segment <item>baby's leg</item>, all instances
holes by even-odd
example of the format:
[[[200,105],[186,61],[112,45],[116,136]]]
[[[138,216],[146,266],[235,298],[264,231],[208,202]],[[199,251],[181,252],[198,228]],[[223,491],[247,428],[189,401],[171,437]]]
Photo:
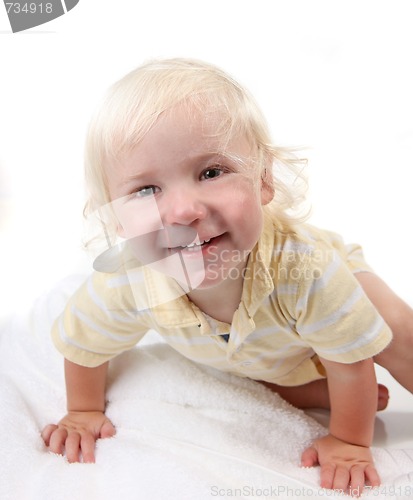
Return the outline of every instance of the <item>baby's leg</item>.
[[[321,408],[330,409],[330,403],[327,383],[327,379],[320,379],[304,385],[289,387],[281,386],[267,382],[260,382],[273,391],[277,393],[284,399],[294,406],[301,409],[312,408]],[[387,388],[379,383],[378,402],[377,409],[382,410],[386,408],[389,400],[389,394]]]
[[[375,362],[387,369],[396,380],[413,394],[413,309],[396,295],[388,286],[384,281],[374,274],[367,272],[354,274],[369,298],[393,332],[393,340],[385,350],[374,358]]]

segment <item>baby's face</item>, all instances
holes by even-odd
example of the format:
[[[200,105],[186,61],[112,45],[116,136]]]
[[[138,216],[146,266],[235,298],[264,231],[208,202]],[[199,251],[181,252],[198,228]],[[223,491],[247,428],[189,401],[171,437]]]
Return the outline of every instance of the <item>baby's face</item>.
[[[220,137],[214,137],[213,121],[207,122],[199,113],[189,119],[182,109],[176,108],[171,112],[162,116],[141,142],[120,161],[108,168],[108,184],[113,207],[119,223],[119,234],[127,239],[138,259],[142,262],[174,278],[186,289],[211,287],[231,276],[231,270],[243,268],[250,252],[258,240],[262,227],[262,200],[260,183],[254,181],[254,171],[250,163],[251,147],[244,137],[235,138],[226,145],[227,154],[220,153]]]

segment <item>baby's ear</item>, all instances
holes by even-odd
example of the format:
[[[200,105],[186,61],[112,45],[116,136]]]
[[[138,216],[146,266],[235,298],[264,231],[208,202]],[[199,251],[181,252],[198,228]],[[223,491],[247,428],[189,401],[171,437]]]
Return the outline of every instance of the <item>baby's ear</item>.
[[[262,205],[265,205],[272,201],[275,192],[274,187],[274,181],[271,167],[269,164],[263,171],[261,177],[261,201]]]

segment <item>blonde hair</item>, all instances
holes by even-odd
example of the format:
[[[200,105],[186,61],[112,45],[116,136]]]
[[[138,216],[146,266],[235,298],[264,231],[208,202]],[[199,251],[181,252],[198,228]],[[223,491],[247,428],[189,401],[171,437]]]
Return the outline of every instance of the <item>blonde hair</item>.
[[[245,89],[230,76],[215,66],[200,61],[188,59],[167,59],[148,62],[128,74],[110,88],[99,109],[93,117],[87,134],[85,156],[85,174],[89,197],[84,210],[85,217],[111,201],[105,172],[110,164],[118,160],[129,150],[138,144],[153,126],[161,114],[179,104],[191,109],[200,110],[204,115],[219,117],[221,121],[217,123],[217,135],[221,135],[224,143],[237,134],[243,134],[254,148],[258,174],[274,191],[273,201],[264,208],[271,211],[280,227],[290,227],[304,218],[296,213],[304,197],[304,189],[298,189],[297,180],[305,188],[306,184],[302,173],[305,160],[297,159],[294,150],[273,146],[266,121],[254,99]],[[111,238],[113,229],[106,222],[106,239]],[[272,169],[273,175],[267,175]]]

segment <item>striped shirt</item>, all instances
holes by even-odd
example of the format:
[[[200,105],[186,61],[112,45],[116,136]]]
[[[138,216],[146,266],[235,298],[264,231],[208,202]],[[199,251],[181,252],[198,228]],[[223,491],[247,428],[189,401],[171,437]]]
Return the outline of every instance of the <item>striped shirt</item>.
[[[278,231],[267,216],[261,238],[250,255],[245,273],[241,302],[233,317],[232,324],[223,323],[206,315],[191,301],[175,281],[147,267],[125,267],[114,273],[94,272],[69,301],[63,313],[55,322],[52,334],[55,345],[66,358],[75,363],[91,367],[97,366],[134,347],[150,328],[159,332],[165,341],[184,356],[196,362],[237,375],[284,385],[300,385],[326,376],[317,357],[343,363],[352,363],[374,356],[385,348],[391,340],[391,331],[366,296],[354,276],[355,272],[370,271],[363,258],[361,247],[354,245],[346,246],[339,235],[306,225],[287,233]]]

